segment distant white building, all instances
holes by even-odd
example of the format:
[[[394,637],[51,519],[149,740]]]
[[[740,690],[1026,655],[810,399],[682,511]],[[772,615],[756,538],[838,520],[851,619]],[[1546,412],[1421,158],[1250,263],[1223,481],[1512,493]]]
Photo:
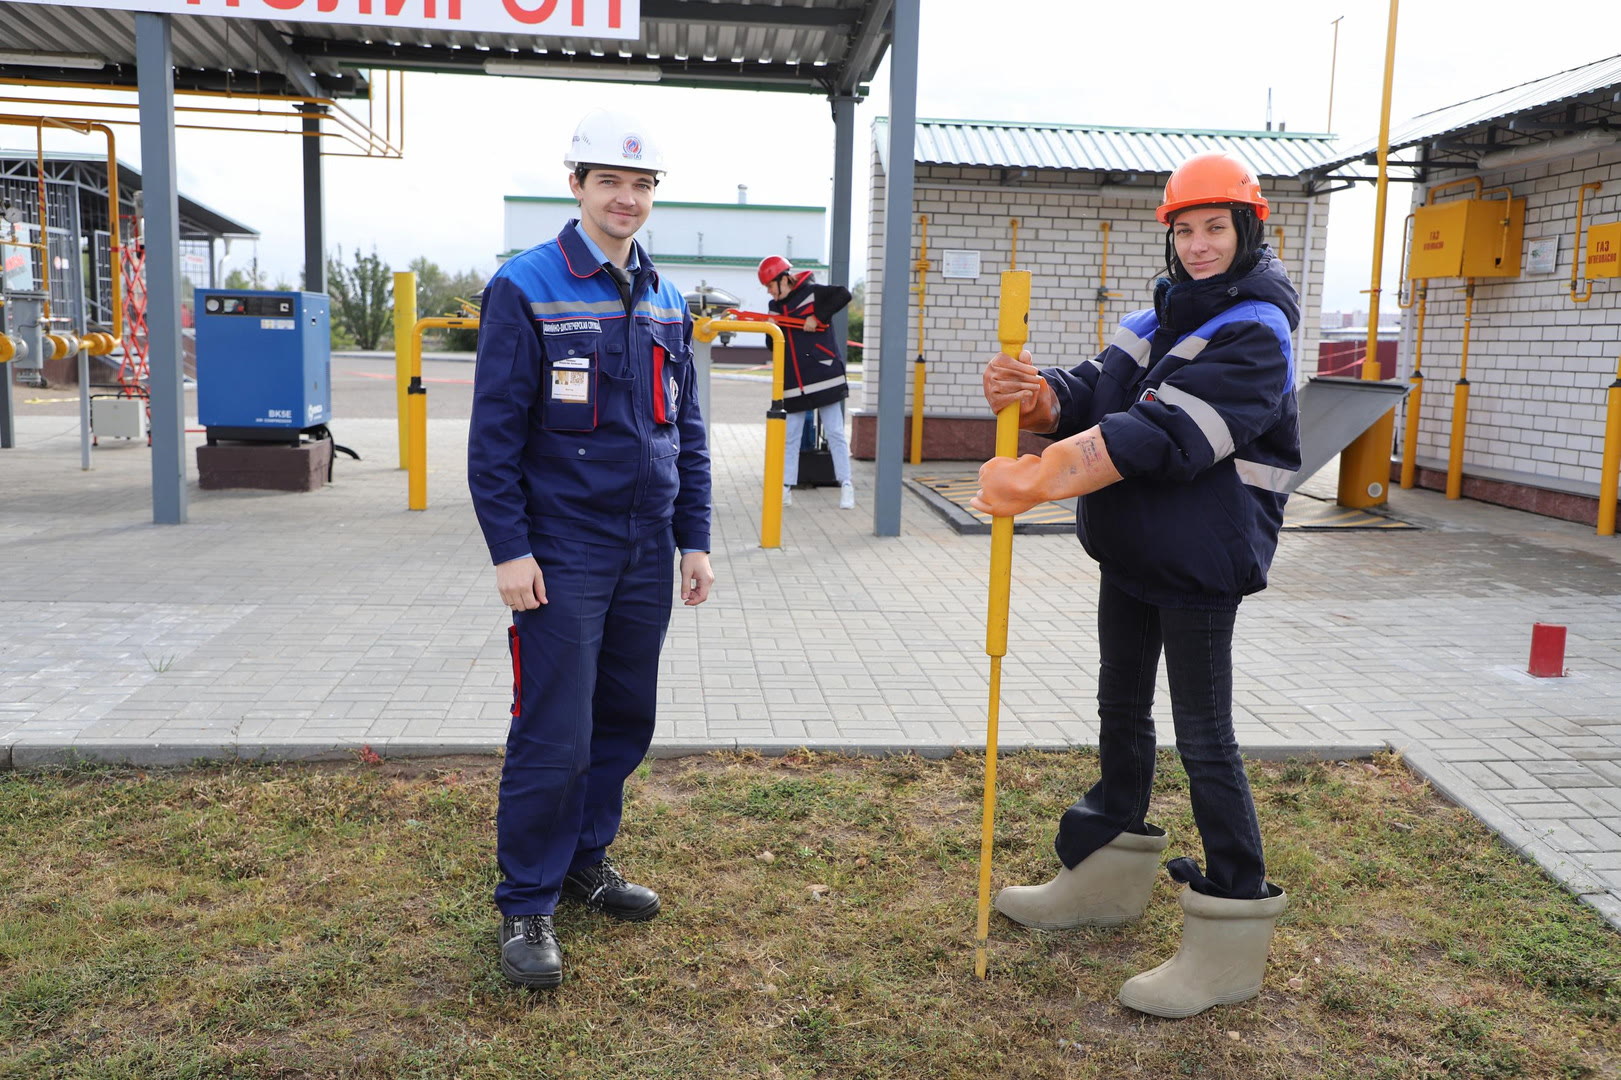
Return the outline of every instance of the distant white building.
[[[784,254],[798,269],[815,271],[819,280],[826,282],[826,208],[767,204],[656,201],[651,216],[638,238],[652,255],[660,271],[686,293],[705,283],[738,296],[746,309],[764,310],[769,298],[754,274],[759,261],[770,254]],[[571,197],[515,196],[504,198],[504,260],[555,236],[569,219],[577,216],[577,205]]]

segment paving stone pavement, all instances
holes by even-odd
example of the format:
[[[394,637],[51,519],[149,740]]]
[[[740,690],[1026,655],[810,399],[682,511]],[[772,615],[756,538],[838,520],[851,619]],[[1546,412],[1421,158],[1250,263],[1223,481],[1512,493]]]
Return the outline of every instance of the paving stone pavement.
[[[149,452],[137,443],[107,442],[81,472],[74,417],[19,415],[17,448],[0,451],[0,763],[28,768],[77,756],[158,764],[221,756],[301,758],[349,754],[366,744],[385,755],[500,748],[511,702],[505,623],[464,486],[465,419],[430,420],[430,508],[408,512],[391,419],[354,419],[334,426],[365,460],[337,459],[334,484],[307,494],[198,491],[193,477],[187,526],[152,526]],[[1422,530],[1286,532],[1268,590],[1242,605],[1236,637],[1236,721],[1240,742],[1252,756],[1354,756],[1387,745],[1621,928],[1621,542],[1578,526],[1424,492],[1394,492],[1391,509]],[[663,663],[655,753],[722,747],[900,749],[936,754],[984,747],[988,662],[983,651],[989,539],[956,534],[916,496],[904,495],[902,537],[872,536],[872,463],[857,463],[858,510],[838,512],[836,488],[801,491],[784,514],[782,550],[760,550],[762,425],[720,422],[712,430],[716,466],[715,597],[699,608],[675,607]],[[1095,745],[1095,568],[1069,536],[1028,536],[1015,541],[1012,621],[1000,721],[1002,747]],[[1524,674],[1533,622],[1567,625],[1567,678],[1538,680]],[[1305,490],[1332,497],[1332,478],[1317,478]]]

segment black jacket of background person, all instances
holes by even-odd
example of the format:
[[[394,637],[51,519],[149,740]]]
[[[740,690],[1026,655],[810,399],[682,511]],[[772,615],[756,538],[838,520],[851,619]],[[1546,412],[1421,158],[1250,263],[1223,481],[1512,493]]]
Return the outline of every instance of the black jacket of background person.
[[[797,287],[783,301],[771,300],[769,312],[800,318],[813,314],[823,326],[815,332],[785,327],[785,363],[783,407],[789,413],[811,411],[845,398],[849,391],[843,355],[830,323],[834,315],[845,308],[851,300],[851,293],[842,286],[816,284],[807,273]]]

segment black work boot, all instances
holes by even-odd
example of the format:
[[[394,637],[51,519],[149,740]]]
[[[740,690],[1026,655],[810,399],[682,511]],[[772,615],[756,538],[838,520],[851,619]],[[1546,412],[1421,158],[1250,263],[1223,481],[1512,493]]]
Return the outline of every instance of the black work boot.
[[[507,979],[516,985],[541,988],[553,988],[561,983],[563,975],[561,951],[550,914],[524,916],[503,916],[501,923],[501,971]]]
[[[581,901],[591,910],[600,911],[614,918],[626,921],[645,921],[653,918],[661,908],[658,895],[649,888],[627,882],[609,858],[591,867],[574,871],[567,875],[562,886],[562,896]]]

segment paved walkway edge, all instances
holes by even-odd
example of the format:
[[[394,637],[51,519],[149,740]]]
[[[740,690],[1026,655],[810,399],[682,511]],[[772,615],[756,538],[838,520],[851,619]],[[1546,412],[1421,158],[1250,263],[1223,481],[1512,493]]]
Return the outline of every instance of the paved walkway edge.
[[[1399,748],[1403,761],[1442,795],[1470,812],[1516,853],[1533,862],[1582,902],[1594,908],[1614,929],[1621,930],[1621,902],[1582,865],[1561,852],[1516,818],[1459,771],[1432,752],[1419,747]]]

